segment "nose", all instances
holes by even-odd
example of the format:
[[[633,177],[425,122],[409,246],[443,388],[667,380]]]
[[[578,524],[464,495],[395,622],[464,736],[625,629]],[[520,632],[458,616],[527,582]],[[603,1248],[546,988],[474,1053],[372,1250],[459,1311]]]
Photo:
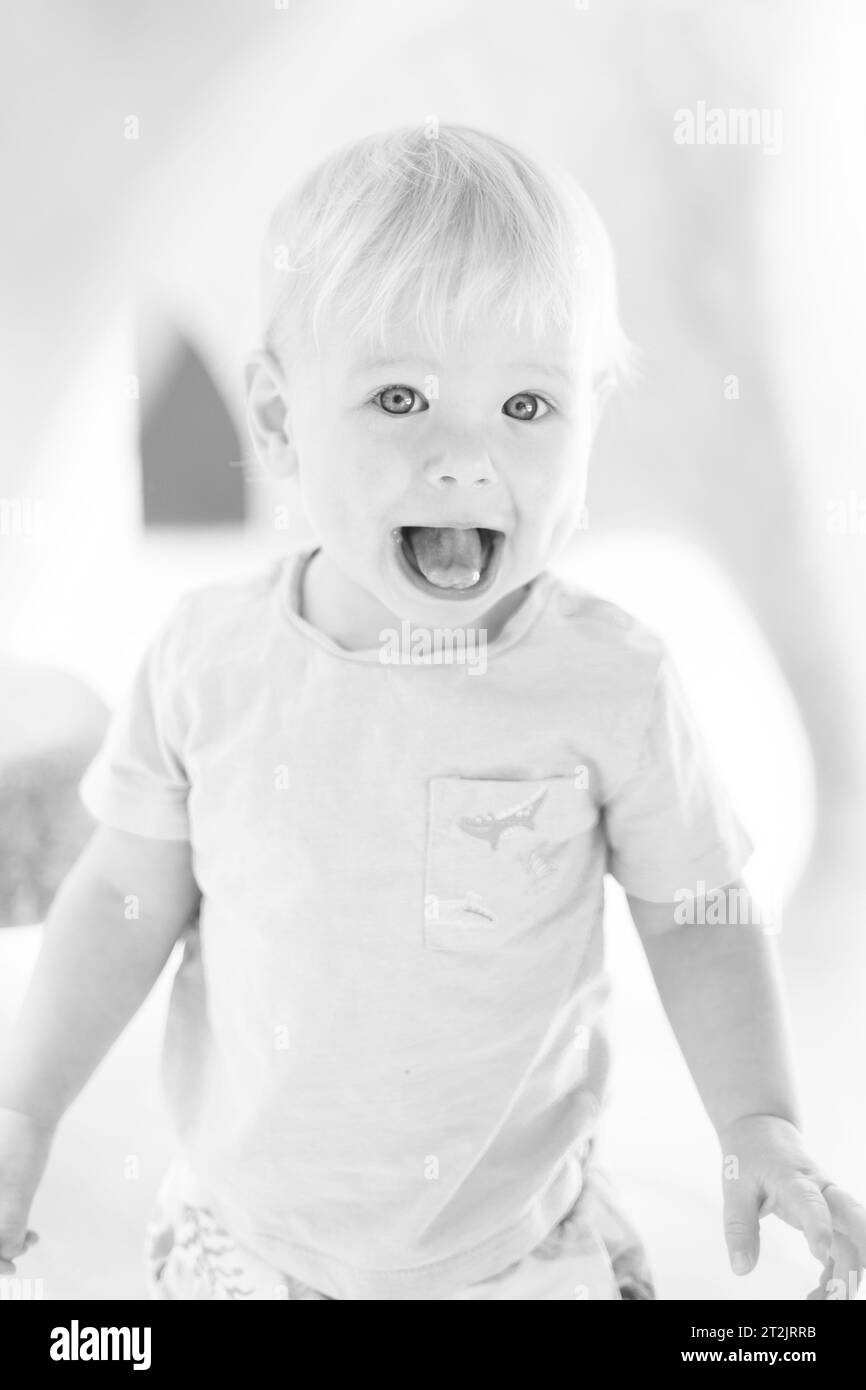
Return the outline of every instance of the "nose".
[[[480,440],[467,438],[458,440],[453,439],[428,459],[425,470],[427,479],[433,486],[443,489],[458,487],[485,487],[494,482],[496,477],[494,468],[486,448]]]

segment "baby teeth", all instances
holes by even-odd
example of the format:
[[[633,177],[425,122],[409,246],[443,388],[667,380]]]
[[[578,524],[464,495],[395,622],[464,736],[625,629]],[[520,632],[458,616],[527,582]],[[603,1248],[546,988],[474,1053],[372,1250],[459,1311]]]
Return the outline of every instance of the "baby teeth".
[[[455,581],[454,583],[445,587],[455,588],[461,590],[472,587],[480,581],[481,575],[480,570],[475,570],[470,577]]]

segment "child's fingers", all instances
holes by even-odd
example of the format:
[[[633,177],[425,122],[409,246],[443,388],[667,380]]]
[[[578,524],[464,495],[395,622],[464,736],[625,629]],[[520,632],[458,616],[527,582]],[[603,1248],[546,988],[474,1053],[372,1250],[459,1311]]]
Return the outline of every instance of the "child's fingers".
[[[832,1276],[827,1282],[827,1299],[834,1301],[841,1301],[855,1298],[862,1276],[862,1268],[856,1247],[849,1237],[837,1232],[834,1236],[832,1250]]]
[[[827,1287],[833,1273],[833,1262],[829,1261],[824,1267],[821,1273],[818,1286],[807,1295],[807,1301],[824,1301],[827,1297]]]
[[[24,1222],[16,1221],[7,1223],[4,1227],[0,1224],[0,1260],[7,1262],[18,1259],[34,1242],[27,1239],[29,1232]],[[33,1236],[38,1239],[34,1231]]]
[[[850,1240],[837,1232],[834,1236],[830,1260],[822,1271],[818,1287],[807,1295],[807,1301],[842,1301],[856,1298],[863,1274],[856,1249]]]
[[[860,1265],[866,1265],[866,1209],[853,1197],[848,1192],[831,1183],[825,1186],[823,1194],[833,1221],[834,1228],[847,1236],[856,1248]]]
[[[14,1261],[20,1259],[39,1239],[38,1233],[28,1229],[19,1250],[14,1249],[13,1243],[8,1240],[0,1241],[0,1248],[5,1249],[6,1255],[0,1254],[0,1276],[7,1275],[15,1275],[16,1269]]]
[[[21,1250],[15,1253],[14,1259],[17,1260],[39,1241],[38,1233],[28,1228],[25,1235]],[[12,1259],[0,1256],[0,1277],[8,1275],[16,1275],[16,1266]]]
[[[744,1179],[726,1179],[724,1181],[724,1221],[725,1237],[732,1269],[735,1274],[744,1274],[749,1272],[757,1262],[760,1245],[758,1205],[758,1193],[755,1187]]]
[[[827,1301],[827,1284],[829,1275],[827,1269],[822,1276],[818,1286],[807,1294],[806,1301]]]
[[[812,1254],[824,1265],[829,1264],[833,1233],[833,1223],[829,1207],[816,1180],[798,1172],[783,1184],[783,1203],[786,1219],[792,1219],[803,1231]]]

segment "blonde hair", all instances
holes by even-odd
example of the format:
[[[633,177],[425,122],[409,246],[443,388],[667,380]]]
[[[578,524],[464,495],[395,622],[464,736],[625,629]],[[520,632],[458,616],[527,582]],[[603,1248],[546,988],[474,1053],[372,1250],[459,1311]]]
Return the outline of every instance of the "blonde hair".
[[[349,325],[348,331],[384,347],[387,331],[410,322],[437,348],[487,312],[518,331],[527,323],[536,336],[549,326],[569,330],[589,360],[593,381],[610,385],[628,374],[634,352],[619,322],[613,254],[603,223],[592,203],[569,174],[545,170],[502,140],[469,126],[431,123],[388,130],[346,145],[317,166],[279,203],[270,224],[263,256],[264,345],[279,357],[309,336],[317,347],[324,317],[336,314]]]

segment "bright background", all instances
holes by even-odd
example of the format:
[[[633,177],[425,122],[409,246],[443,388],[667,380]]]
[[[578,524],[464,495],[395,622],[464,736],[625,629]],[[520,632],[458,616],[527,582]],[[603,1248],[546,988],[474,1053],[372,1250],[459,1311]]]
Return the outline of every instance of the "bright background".
[[[203,447],[211,415],[198,404],[200,430],[180,448],[177,477],[243,481],[247,523],[144,528],[139,424],[172,422],[189,350],[240,441],[243,352],[256,343],[256,264],[267,214],[287,183],[340,142],[398,122],[466,120],[571,168],[597,203],[617,249],[624,321],[644,354],[644,375],[604,421],[589,491],[590,527],[563,568],[649,620],[668,640],[758,850],[753,871],[766,892],[784,902],[779,939],[810,1145],[838,1181],[865,1196],[863,840],[866,827],[866,529],[827,530],[834,502],[866,512],[862,325],[866,303],[862,180],[866,11],[855,3],[640,0],[409,2],[319,0],[153,3],[105,0],[76,6],[35,3],[16,13],[0,58],[2,89],[16,114],[0,134],[9,216],[0,229],[0,371],[6,386],[0,420],[0,501],[36,523],[0,527],[0,654],[74,675],[113,705],[147,639],[179,590],[214,577],[253,571],[305,533],[293,494]],[[817,1274],[800,1238],[776,1221],[763,1223],[763,1262],[745,1281],[729,1275],[722,1237],[716,1143],[662,1014],[618,889],[610,893],[610,958],[618,989],[619,1049],[608,1131],[609,1162],[650,1250],[661,1298],[802,1298]],[[170,1145],[155,1069],[169,973],[65,1120],[32,1217],[43,1241],[19,1273],[44,1280],[48,1297],[140,1297],[140,1231]],[[781,109],[783,148],[677,145],[674,112],[697,105]],[[0,1028],[9,1024],[39,944],[38,924],[0,930]],[[274,529],[276,504],[292,507],[292,533]]]

